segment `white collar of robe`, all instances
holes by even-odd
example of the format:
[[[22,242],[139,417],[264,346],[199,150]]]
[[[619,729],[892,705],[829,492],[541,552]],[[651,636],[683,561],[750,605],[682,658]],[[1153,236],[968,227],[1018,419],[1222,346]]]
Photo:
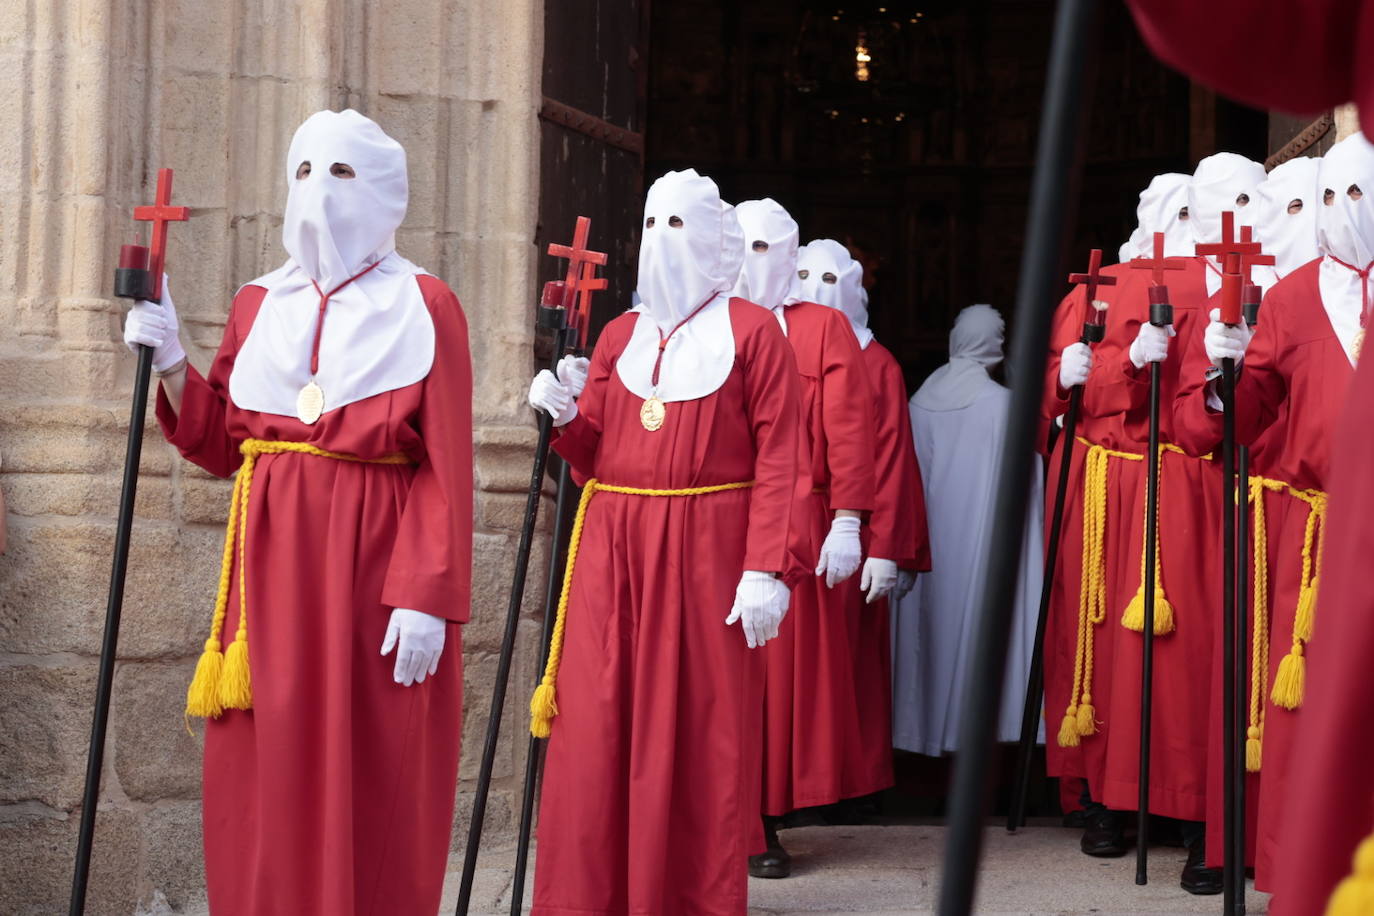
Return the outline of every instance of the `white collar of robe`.
[[[798,274],[800,278],[802,299],[837,309],[846,315],[862,348],[866,348],[873,341],[873,334],[867,326],[867,295],[862,286],[862,265],[853,259],[846,247],[831,239],[818,239],[809,243],[801,249],[798,259]]]

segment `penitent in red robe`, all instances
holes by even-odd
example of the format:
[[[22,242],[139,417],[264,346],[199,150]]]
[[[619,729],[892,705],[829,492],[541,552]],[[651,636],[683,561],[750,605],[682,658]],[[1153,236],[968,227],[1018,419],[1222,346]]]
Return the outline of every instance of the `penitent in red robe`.
[[[894,561],[900,569],[928,572],[932,566],[922,483],[914,446],[904,379],[898,360],[881,344],[874,339],[860,351],[874,398],[874,456],[875,500],[868,526],[865,555]],[[844,590],[857,704],[858,745],[846,758],[845,797],[860,797],[892,786],[892,716],[891,627],[887,599],[868,604],[859,573],[837,587]]]
[[[1320,259],[1293,271],[1266,294],[1255,335],[1248,349],[1237,383],[1237,440],[1242,444],[1255,443],[1277,423],[1283,422],[1284,442],[1265,453],[1275,455],[1267,472],[1296,490],[1326,490],[1332,437],[1353,376],[1352,366],[1325,313],[1318,285]],[[1281,708],[1272,702],[1269,689],[1265,689],[1255,857],[1256,887],[1270,889],[1284,835],[1285,800],[1293,785],[1289,775],[1295,758],[1294,737],[1302,711]],[[1295,618],[1302,578],[1304,546],[1308,539],[1308,507],[1291,498],[1281,510],[1268,513],[1267,526],[1270,546],[1269,587],[1273,611],[1269,623],[1268,687],[1274,684],[1282,659],[1292,650]],[[1175,421],[1183,443],[1193,450],[1216,447],[1221,439],[1222,416],[1206,407],[1206,384],[1198,370],[1175,403]],[[1209,832],[1217,838],[1222,813],[1219,799],[1209,804]],[[1309,682],[1316,675],[1310,658],[1306,664]]]
[[[846,771],[860,766],[858,709],[845,608],[845,583],[832,590],[813,573],[835,509],[871,510],[874,497],[873,402],[857,338],[841,311],[805,301],[786,307],[787,338],[795,354],[800,377],[803,455],[809,456],[810,478],[802,481],[792,547],[807,570],[793,591],[790,609],[777,638],[766,646],[765,730],[762,813],[776,817],[800,808],[834,803],[847,796]]]
[[[240,465],[239,443],[248,438],[297,441],[367,460],[404,452],[413,465],[367,464],[293,453],[260,457],[251,489],[246,546],[253,709],[228,711],[205,726],[203,807],[206,879],[213,912],[259,916],[429,916],[437,911],[447,862],[459,752],[462,704],[462,627],[469,614],[472,487],[471,373],[465,317],[454,295],[435,277],[419,277],[436,332],[434,366],[425,380],[329,411],[312,427],[290,417],[241,410],[228,399],[228,376],[267,291],[247,285],[235,297],[220,349],[206,379],[190,368],[179,416],[160,391],[156,411],[166,438],[187,458],[217,476],[230,476]],[[394,658],[378,654],[394,607],[416,609],[451,621],[437,675],[409,688],[393,682]],[[235,575],[225,632],[237,629],[239,598]]]
[[[1285,829],[1278,846],[1270,912],[1276,916],[1306,916],[1320,911],[1339,880],[1349,874],[1356,845],[1374,830],[1374,729],[1369,728],[1370,710],[1374,708],[1374,678],[1369,675],[1374,653],[1374,589],[1370,585],[1369,568],[1374,537],[1374,474],[1369,473],[1374,447],[1374,362],[1371,358],[1358,367],[1347,403],[1332,439],[1329,481],[1331,505],[1324,561],[1324,576],[1319,596],[1305,701],[1294,741],[1302,751],[1291,762]]]
[[[1142,587],[1149,369],[1136,370],[1128,351],[1148,313],[1149,272],[1118,265],[1103,271],[1118,278],[1118,286],[1100,288],[1098,297],[1109,302],[1106,339],[1094,348],[1094,370],[1086,386],[1078,439],[1133,457],[1107,457],[1103,564],[1106,599],[1101,621],[1091,627],[1093,649],[1090,688],[1097,732],[1083,737],[1078,748],[1062,748],[1057,739],[1074,684],[1084,547],[1084,477],[1088,446],[1075,442],[1046,638],[1046,712],[1047,754],[1050,775],[1086,777],[1093,799],[1113,808],[1133,810],[1138,802],[1141,633],[1123,626],[1124,611]],[[1220,512],[1206,496],[1216,490],[1212,464],[1166,449],[1160,463],[1160,580],[1174,611],[1175,631],[1156,637],[1150,804],[1153,813],[1197,822],[1204,819],[1209,718],[1207,705],[1197,700],[1209,693],[1215,603],[1210,588],[1215,557],[1211,546]],[[1206,296],[1202,262],[1189,258],[1186,270],[1166,274],[1178,335],[1201,334]],[[1082,333],[1084,294],[1077,290],[1062,304],[1055,325],[1046,389],[1046,417],[1065,411],[1068,396],[1058,388],[1059,353]],[[1180,383],[1180,355],[1163,363],[1161,442],[1174,441],[1168,405]],[[1059,444],[1047,478],[1056,482],[1063,445]]]
[[[721,389],[696,400],[669,403],[663,428],[650,433],[640,423],[641,399],[626,389],[614,368],[639,316],[626,314],[607,325],[597,344],[577,417],[562,429],[555,447],[581,478],[635,488],[676,489],[754,481],[753,488],[682,497],[657,497],[598,492],[588,509],[574,573],[541,806],[533,914],[745,914],[748,858],[758,837],[764,653],[774,648],[749,650],[739,626],[725,626],[743,570],[793,574],[788,545],[799,472],[800,411],[795,360],[772,313],[738,298],[729,304],[736,362]]]

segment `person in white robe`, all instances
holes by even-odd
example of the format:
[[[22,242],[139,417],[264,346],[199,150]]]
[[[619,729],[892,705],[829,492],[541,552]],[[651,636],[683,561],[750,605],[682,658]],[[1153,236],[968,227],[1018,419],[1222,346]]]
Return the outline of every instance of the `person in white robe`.
[[[1004,321],[996,309],[980,304],[962,310],[950,335],[950,360],[928,378],[910,401],[912,428],[924,486],[932,556],[932,572],[920,574],[914,590],[891,603],[894,686],[893,737],[895,747],[933,757],[955,751],[960,724],[960,689],[970,658],[987,569],[986,545],[993,525],[997,474],[1010,404],[1011,391],[991,378],[988,371],[1003,361]],[[997,729],[999,742],[1019,739],[1024,693],[1031,663],[1042,574],[1043,475],[1037,455],[1032,480],[1006,675]]]

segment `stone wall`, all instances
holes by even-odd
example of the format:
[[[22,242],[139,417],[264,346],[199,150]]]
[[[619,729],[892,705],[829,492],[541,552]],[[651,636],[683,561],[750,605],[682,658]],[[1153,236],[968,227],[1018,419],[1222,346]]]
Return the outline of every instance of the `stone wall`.
[[[476,772],[533,432],[521,395],[531,370],[538,156],[537,112],[543,17],[540,0],[233,0],[229,2],[108,0],[6,0],[0,20],[0,293],[0,483],[8,504],[9,550],[0,560],[0,912],[17,915],[64,912],[76,834],[134,364],[119,338],[123,306],[109,295],[117,246],[132,239],[131,205],[151,201],[157,167],[176,168],[175,202],[195,208],[193,221],[173,227],[168,270],[192,363],[207,367],[236,286],[280,264],[285,151],[294,127],[315,109],[352,106],[377,120],[408,149],[412,201],[398,248],[452,285],[466,308],[474,344],[478,481],[474,622],[465,630],[468,709],[457,834],[467,826],[464,799]],[[203,897],[199,836],[199,740],[182,725],[184,689],[209,621],[229,488],[180,460],[151,428],[146,438],[88,913],[178,912]],[[497,842],[508,837],[523,740],[513,714],[507,721],[487,830]],[[533,677],[527,650],[515,672],[514,707]],[[529,649],[536,625],[525,619],[521,644]]]

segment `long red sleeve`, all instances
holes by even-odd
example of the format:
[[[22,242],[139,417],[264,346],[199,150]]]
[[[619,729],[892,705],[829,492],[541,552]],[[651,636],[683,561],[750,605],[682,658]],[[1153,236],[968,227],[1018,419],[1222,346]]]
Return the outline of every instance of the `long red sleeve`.
[[[238,350],[251,327],[267,291],[263,287],[245,286],[237,294],[232,303],[221,344],[211,365],[208,378],[201,375],[194,367],[188,366],[180,411],[174,410],[163,389],[159,384],[156,406],[156,416],[167,441],[177,448],[181,455],[214,475],[225,478],[233,474],[243,460],[238,448],[242,442],[229,434],[226,422],[228,382]]]
[[[869,556],[893,560],[900,568],[927,571],[931,568],[925,501],[913,440],[905,384],[899,364],[886,348],[875,341],[862,351],[875,397],[875,456],[874,467],[876,483],[874,506],[869,522],[871,537]]]
[[[863,352],[846,318],[835,309],[823,309],[821,365],[821,411],[824,446],[824,467],[813,468],[813,475],[824,476],[829,492],[829,508],[868,511],[874,507],[875,492],[874,445],[874,410],[873,389],[864,366]]]
[[[573,420],[556,430],[552,448],[571,466],[576,481],[580,486],[588,479],[595,476],[596,456],[601,436],[606,387],[615,371],[615,364],[634,326],[635,315],[627,313],[607,325],[599,336],[591,357],[587,382],[578,400],[578,412]]]
[[[736,299],[732,303],[732,320],[736,334],[744,337],[736,343],[745,378],[746,406],[755,444],[755,484],[751,493],[745,569],[786,574],[794,572],[789,551],[789,532],[794,523],[795,494],[798,481],[802,415],[798,372],[793,352],[772,313]]]
[[[412,481],[382,591],[382,603],[392,607],[406,607],[461,623],[469,620],[473,505],[472,374],[466,319],[455,295],[438,279],[424,275],[418,280],[434,322],[436,340],[433,366],[425,380],[417,420],[425,452]]]

